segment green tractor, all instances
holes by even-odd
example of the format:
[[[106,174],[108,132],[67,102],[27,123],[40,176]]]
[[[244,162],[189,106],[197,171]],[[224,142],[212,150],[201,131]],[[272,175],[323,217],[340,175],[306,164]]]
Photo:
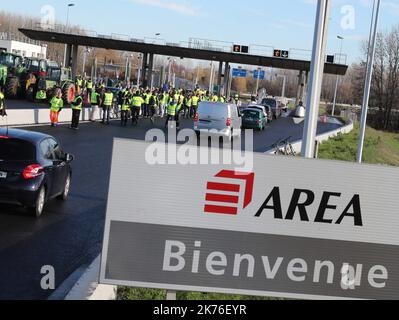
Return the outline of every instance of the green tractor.
[[[57,63],[45,59],[35,58],[25,58],[23,65],[15,72],[8,76],[6,88],[7,86],[6,94],[8,98],[19,98],[23,99],[26,98],[30,87],[34,87],[38,82],[41,78],[45,78],[47,75],[47,70],[51,67],[58,67]]]
[[[35,84],[30,86],[27,91],[27,99],[30,101],[42,101],[44,100],[49,101],[56,93],[57,89],[61,89],[63,95],[63,99],[66,104],[71,104],[75,97],[76,90],[75,85],[72,79],[72,72],[70,68],[48,67],[46,76],[39,79]]]
[[[11,75],[23,72],[23,57],[19,55],[2,51],[0,53],[0,86],[6,90],[6,94],[9,90],[8,91],[8,87],[10,84],[9,78],[12,77]]]

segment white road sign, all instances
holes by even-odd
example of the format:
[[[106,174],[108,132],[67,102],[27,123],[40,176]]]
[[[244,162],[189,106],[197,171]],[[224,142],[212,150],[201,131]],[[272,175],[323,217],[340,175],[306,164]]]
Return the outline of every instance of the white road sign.
[[[101,283],[176,290],[241,294],[297,298],[395,299],[399,297],[399,198],[397,194],[399,169],[390,167],[362,165],[351,163],[268,156],[253,153],[253,170],[242,171],[233,165],[148,164],[149,144],[126,140],[116,140],[114,147],[101,270]],[[177,150],[159,151],[157,157],[165,160]],[[197,153],[197,148],[187,148],[187,152]]]

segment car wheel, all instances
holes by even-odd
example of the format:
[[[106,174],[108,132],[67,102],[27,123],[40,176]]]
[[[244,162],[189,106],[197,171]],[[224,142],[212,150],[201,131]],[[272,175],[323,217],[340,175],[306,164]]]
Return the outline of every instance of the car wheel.
[[[44,209],[46,193],[45,187],[43,185],[40,190],[38,196],[36,200],[35,206],[30,208],[30,212],[31,212],[34,217],[39,218],[42,216]]]
[[[71,182],[71,176],[69,173],[68,176],[65,182],[63,193],[59,196],[60,201],[61,200],[66,201],[68,197],[70,192]]]

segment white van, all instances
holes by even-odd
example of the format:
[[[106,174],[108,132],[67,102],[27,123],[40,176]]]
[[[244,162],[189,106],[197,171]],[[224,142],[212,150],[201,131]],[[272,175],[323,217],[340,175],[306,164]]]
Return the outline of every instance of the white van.
[[[200,102],[194,123],[194,129],[197,134],[203,133],[210,136],[218,136],[227,138],[231,140],[234,137],[240,137],[241,135],[242,119],[241,119],[238,107],[234,104],[220,103]]]

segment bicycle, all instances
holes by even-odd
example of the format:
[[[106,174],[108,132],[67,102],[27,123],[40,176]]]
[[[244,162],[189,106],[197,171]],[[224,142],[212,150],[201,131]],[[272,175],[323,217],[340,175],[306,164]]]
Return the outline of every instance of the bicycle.
[[[291,143],[291,141],[292,137],[288,137],[287,139],[280,140],[275,144],[271,147],[274,149],[274,154],[277,155],[292,156],[296,157],[296,153]]]

